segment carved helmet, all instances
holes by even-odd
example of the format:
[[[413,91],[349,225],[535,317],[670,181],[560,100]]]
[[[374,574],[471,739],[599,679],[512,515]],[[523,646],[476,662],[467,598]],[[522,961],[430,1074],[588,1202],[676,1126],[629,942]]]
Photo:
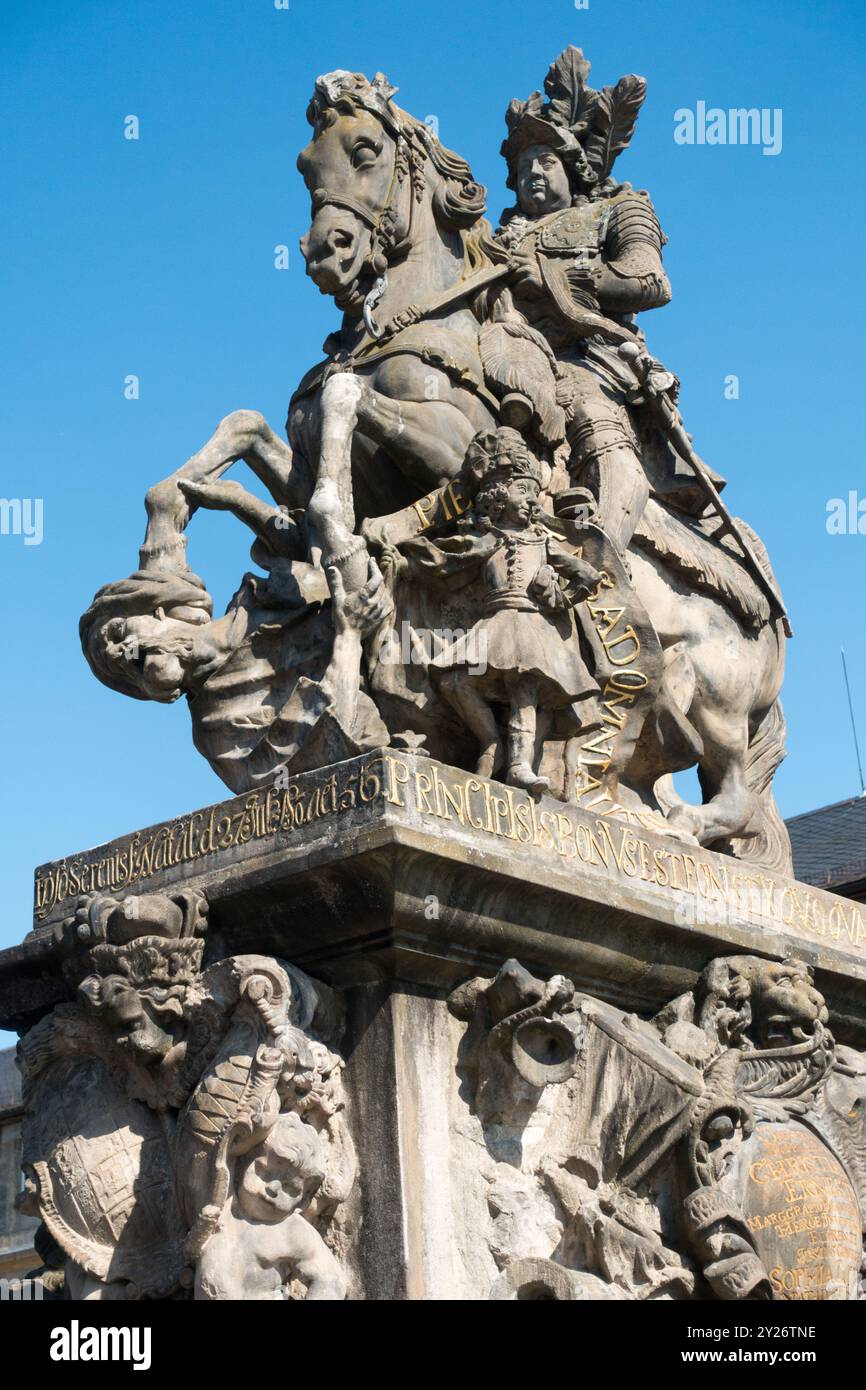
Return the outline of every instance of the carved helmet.
[[[569,174],[574,191],[588,190],[606,180],[617,157],[629,144],[646,91],[645,79],[632,75],[623,76],[616,85],[596,91],[587,84],[590,65],[579,48],[568,46],[552,65],[543,84],[547,100],[536,90],[526,101],[512,100],[505,115],[508,134],[500,150],[508,165],[507,186],[516,192],[519,155],[532,145],[547,145],[559,156]]]

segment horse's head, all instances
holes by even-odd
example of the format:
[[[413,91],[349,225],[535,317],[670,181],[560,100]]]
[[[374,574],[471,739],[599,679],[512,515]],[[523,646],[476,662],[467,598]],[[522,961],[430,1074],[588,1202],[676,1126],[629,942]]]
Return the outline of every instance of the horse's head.
[[[300,243],[309,274],[322,292],[333,297],[340,308],[357,317],[374,278],[408,251],[422,234],[424,212],[430,209],[441,233],[461,234],[457,244],[465,257],[474,261],[472,242],[489,230],[483,218],[486,190],[474,181],[468,164],[442,146],[430,129],[391,103],[395,90],[380,73],[370,83],[363,75],[337,71],[318,78],[307,116],[315,134],[298,158],[298,166],[311,193],[313,221]]]

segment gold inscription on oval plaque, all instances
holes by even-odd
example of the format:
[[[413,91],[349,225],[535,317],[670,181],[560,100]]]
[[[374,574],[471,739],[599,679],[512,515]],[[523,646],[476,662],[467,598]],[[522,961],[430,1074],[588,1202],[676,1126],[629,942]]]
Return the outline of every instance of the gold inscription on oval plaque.
[[[799,1123],[761,1124],[739,1152],[737,1167],[740,1197],[747,1225],[758,1254],[768,1272],[775,1300],[848,1300],[857,1298],[861,1247],[861,1219],[857,1198],[844,1168],[821,1139]]]

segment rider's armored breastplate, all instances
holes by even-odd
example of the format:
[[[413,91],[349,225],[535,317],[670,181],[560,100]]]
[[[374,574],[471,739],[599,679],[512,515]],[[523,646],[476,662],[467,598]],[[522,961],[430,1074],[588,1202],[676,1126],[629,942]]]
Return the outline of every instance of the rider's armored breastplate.
[[[587,201],[563,211],[542,223],[533,234],[541,284],[540,290],[518,295],[518,304],[531,323],[544,333],[555,350],[566,348],[573,340],[575,314],[579,318],[582,309],[597,313],[599,308],[587,271],[602,258],[610,211],[610,200]]]
[[[609,201],[587,202],[566,210],[542,227],[537,236],[537,245],[541,253],[574,256],[582,252],[597,253],[603,243],[610,211]]]

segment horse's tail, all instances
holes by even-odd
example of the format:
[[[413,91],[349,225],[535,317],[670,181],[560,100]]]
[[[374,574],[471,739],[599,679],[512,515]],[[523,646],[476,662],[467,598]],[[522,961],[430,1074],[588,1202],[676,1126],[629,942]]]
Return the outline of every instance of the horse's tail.
[[[739,859],[791,876],[793,871],[790,837],[773,795],[772,784],[775,773],[786,755],[786,723],[781,701],[777,698],[764,715],[752,733],[745,758],[745,781],[759,802],[747,837],[730,840],[730,850]]]

